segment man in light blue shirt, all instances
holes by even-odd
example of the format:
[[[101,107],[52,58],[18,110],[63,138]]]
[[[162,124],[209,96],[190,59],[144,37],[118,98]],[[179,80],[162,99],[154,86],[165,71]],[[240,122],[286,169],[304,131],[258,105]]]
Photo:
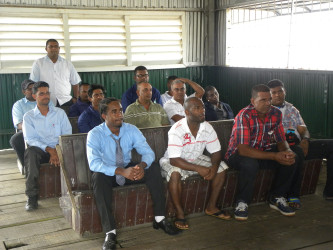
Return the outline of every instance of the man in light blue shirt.
[[[87,142],[87,156],[90,169],[94,172],[92,176],[93,189],[97,207],[101,218],[102,226],[106,236],[103,249],[115,249],[116,245],[116,223],[111,209],[112,199],[111,195],[113,187],[119,185],[139,183],[145,182],[151,194],[155,218],[152,226],[156,229],[162,228],[168,234],[173,235],[179,232],[165,219],[165,193],[159,165],[154,163],[155,155],[149,146],[140,130],[133,125],[127,123],[123,123],[123,114],[122,107],[118,99],[112,98],[106,98],[99,103],[99,110],[105,122],[94,128],[88,133]],[[131,162],[131,152],[134,147],[142,157],[140,163],[135,163]]]
[[[23,135],[22,128],[23,117],[25,113],[31,110],[36,107],[36,102],[32,95],[32,89],[34,82],[30,80],[26,79],[21,84],[22,93],[23,93],[25,97],[15,102],[12,108],[12,112],[13,124],[17,132],[12,136],[10,140],[10,144],[17,154],[19,160],[22,166],[24,166],[24,154],[25,148]]]
[[[32,91],[32,96],[36,101],[37,105],[34,109],[27,112],[23,118],[23,135],[28,147],[25,152],[24,162],[27,169],[26,190],[26,195],[29,197],[26,205],[26,210],[30,211],[38,208],[38,198],[39,192],[38,181],[40,164],[49,162],[49,163],[57,166],[59,165],[59,161],[55,147],[59,140],[59,135],[72,134],[72,128],[66,114],[62,109],[49,105],[50,99],[49,85],[45,82],[40,81],[34,84]]]
[[[32,70],[30,75],[30,79],[36,82],[39,81],[44,81],[48,83],[50,87],[51,97],[50,95],[51,100],[55,106],[71,106],[74,102],[75,104],[79,95],[79,87],[78,83],[81,82],[81,78],[75,69],[72,63],[63,58],[59,56],[60,48],[58,41],[54,39],[49,39],[46,43],[46,48],[47,56],[36,60],[32,66]],[[71,96],[71,87],[72,85],[73,93],[74,97]]]

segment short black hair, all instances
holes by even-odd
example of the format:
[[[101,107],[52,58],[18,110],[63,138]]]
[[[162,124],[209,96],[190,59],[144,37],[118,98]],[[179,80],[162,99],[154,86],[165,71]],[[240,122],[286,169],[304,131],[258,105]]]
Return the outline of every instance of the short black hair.
[[[196,97],[190,97],[186,99],[184,103],[184,108],[185,110],[189,110],[192,105],[193,101],[199,100],[200,101],[202,100]]]
[[[108,104],[112,102],[116,101],[120,103],[120,100],[116,98],[112,97],[110,98],[104,98],[104,99],[100,101],[99,105],[99,109],[100,115],[104,114],[106,115],[108,111]]]
[[[268,86],[264,84],[260,84],[256,85],[252,88],[251,95],[252,98],[256,98],[259,91],[260,92],[270,92],[270,90]]]
[[[88,95],[91,99],[92,98],[93,92],[93,91],[97,89],[101,89],[104,94],[105,92],[105,90],[103,86],[101,85],[92,84],[92,86],[91,84],[88,91]]]
[[[206,96],[208,91],[214,90],[217,88],[213,87],[215,86],[209,85],[205,87],[205,96]]]
[[[85,82],[81,82],[79,85],[79,88],[81,88],[81,86],[90,86],[90,84]]]
[[[134,75],[136,75],[137,71],[141,71],[146,70],[148,69],[144,66],[137,66],[134,70]]]
[[[281,80],[277,79],[272,79],[274,80],[270,80],[267,84],[267,85],[270,89],[272,88],[279,87],[283,87],[284,89],[284,84]]]
[[[44,87],[48,87],[49,89],[49,84],[43,81],[39,81],[37,82],[33,85],[32,92],[34,94],[36,94],[37,93],[39,88]]]
[[[59,46],[59,43],[56,39],[48,39],[46,42],[46,48],[48,45],[48,43],[53,42],[54,42],[58,43]]]
[[[178,78],[177,76],[173,75],[171,76],[169,76],[167,80],[168,82],[171,81],[172,81]]]

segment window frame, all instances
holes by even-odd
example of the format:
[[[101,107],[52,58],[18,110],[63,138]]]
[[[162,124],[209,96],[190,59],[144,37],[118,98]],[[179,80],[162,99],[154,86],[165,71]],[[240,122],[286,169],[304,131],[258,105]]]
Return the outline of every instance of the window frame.
[[[89,61],[86,66],[84,61],[72,62],[78,72],[116,71],[123,70],[131,70],[140,65],[148,65],[150,69],[167,68],[183,68],[188,65],[186,56],[187,54],[186,24],[185,11],[145,11],[103,10],[87,9],[43,8],[2,7],[0,9],[0,17],[34,17],[38,18],[55,17],[62,19],[63,24],[62,25],[63,44],[60,53],[64,55],[67,60],[71,61],[72,54],[71,53],[69,25],[67,21],[71,18],[94,18],[107,17],[112,18],[117,17],[123,20],[125,27],[125,38],[126,60],[125,65],[119,65],[115,66],[111,65],[99,66],[89,65]],[[180,50],[181,58],[178,63],[160,64],[155,60],[153,64],[141,62],[133,64],[132,59],[133,54],[131,50],[130,28],[129,24],[130,20],[136,20],[141,19],[145,20],[154,19],[166,19],[170,18],[180,20],[180,31],[179,33],[181,37],[180,44],[181,52]],[[1,52],[0,55],[0,74],[9,73],[30,73],[32,64],[28,67],[17,68],[11,67],[7,67],[3,68],[3,62],[1,59]],[[41,47],[45,47],[45,43],[47,39],[41,43]],[[25,62],[27,63],[31,60],[27,60]],[[46,50],[44,55],[46,55]]]

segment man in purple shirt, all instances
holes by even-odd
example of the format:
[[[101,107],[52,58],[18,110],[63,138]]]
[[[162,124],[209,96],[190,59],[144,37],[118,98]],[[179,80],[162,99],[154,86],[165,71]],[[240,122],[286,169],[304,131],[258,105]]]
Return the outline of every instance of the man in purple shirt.
[[[81,83],[79,87],[79,97],[77,101],[77,102],[70,106],[69,117],[77,117],[81,115],[91,104],[88,97],[88,91],[90,86],[89,83]]]
[[[93,128],[98,125],[102,123],[102,120],[98,110],[99,110],[99,105],[100,101],[104,99],[104,95],[105,91],[103,86],[99,85],[91,85],[88,91],[89,100],[92,104],[79,116],[78,123],[78,128],[80,133],[87,133]]]
[[[134,80],[136,83],[125,92],[122,96],[121,102],[123,110],[123,112],[125,112],[127,107],[138,99],[138,96],[136,92],[137,90],[137,84],[144,82],[150,83],[149,82],[149,76],[147,68],[143,66],[139,66],[135,68],[134,73]],[[152,99],[151,97],[152,102],[160,104],[162,107],[162,102],[159,90],[153,87],[152,92]]]

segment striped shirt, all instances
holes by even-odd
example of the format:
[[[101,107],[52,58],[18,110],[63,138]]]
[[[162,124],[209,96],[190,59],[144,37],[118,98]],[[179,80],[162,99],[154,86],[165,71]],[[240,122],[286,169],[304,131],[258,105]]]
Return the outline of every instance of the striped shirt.
[[[124,117],[124,122],[134,125],[139,128],[158,127],[164,125],[169,125],[170,123],[168,119],[168,117],[165,111],[160,104],[154,103],[150,100],[150,105],[148,110],[146,110],[144,106],[139,103],[137,98],[136,102],[128,106],[125,112]]]
[[[235,118],[235,121],[233,126],[228,148],[225,158],[227,160],[233,154],[237,151],[237,146],[240,144],[245,144],[257,149],[264,151],[270,150],[273,144],[286,140],[282,123],[282,114],[280,110],[272,106],[270,110],[263,121],[260,119],[256,110],[252,104],[251,104],[241,110]]]
[[[163,158],[167,159],[172,158],[177,158],[179,157],[189,162],[195,161],[198,157],[202,155],[205,149],[211,154],[217,152],[221,150],[221,146],[216,133],[212,126],[207,122],[205,121],[201,123],[196,138],[192,135],[187,123],[187,119],[183,118],[174,124],[171,128],[168,133],[168,147],[166,152]]]

